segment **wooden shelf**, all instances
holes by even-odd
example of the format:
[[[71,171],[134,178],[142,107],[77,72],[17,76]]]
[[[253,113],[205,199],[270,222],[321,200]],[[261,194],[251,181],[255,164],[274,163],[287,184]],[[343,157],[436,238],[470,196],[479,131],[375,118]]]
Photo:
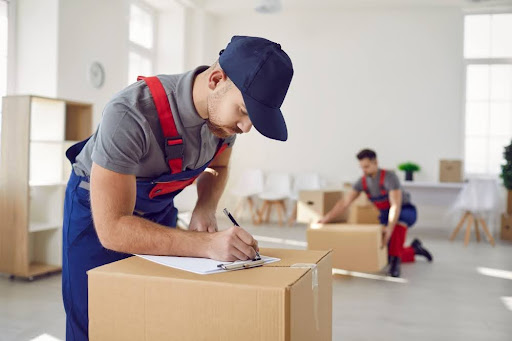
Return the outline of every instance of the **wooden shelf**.
[[[92,133],[92,120],[93,108],[91,104],[29,95],[27,96],[5,96],[2,100],[1,133],[0,188],[0,272],[6,273],[31,279],[36,276],[61,270],[62,256],[62,236],[63,206],[66,184],[71,168],[65,156],[65,151],[71,144],[89,137]]]
[[[42,182],[29,182],[29,186],[32,187],[48,187],[61,186],[65,186],[67,185],[67,181],[63,181],[59,182],[46,182],[48,183]]]
[[[66,141],[58,140],[35,140],[31,139],[30,142],[30,143],[34,143],[51,144],[62,144]]]
[[[66,112],[65,135],[64,140],[72,140],[81,141],[86,139],[91,135],[92,125],[92,105],[80,103],[72,102],[66,102]]]
[[[26,277],[32,277],[50,273],[59,272],[62,270],[62,267],[60,266],[53,265],[35,262],[29,265],[28,276]]]
[[[37,232],[51,230],[58,229],[62,227],[62,224],[53,222],[31,222],[29,225],[29,232]]]

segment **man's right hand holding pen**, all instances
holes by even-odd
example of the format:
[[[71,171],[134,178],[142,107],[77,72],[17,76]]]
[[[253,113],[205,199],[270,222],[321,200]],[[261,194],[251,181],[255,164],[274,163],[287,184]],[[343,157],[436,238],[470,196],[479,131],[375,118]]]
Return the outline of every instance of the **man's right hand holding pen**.
[[[259,250],[258,243],[252,235],[239,226],[234,226],[226,230],[219,232],[205,234],[206,237],[210,239],[208,246],[208,258],[209,258],[221,261],[231,261],[257,259]]]

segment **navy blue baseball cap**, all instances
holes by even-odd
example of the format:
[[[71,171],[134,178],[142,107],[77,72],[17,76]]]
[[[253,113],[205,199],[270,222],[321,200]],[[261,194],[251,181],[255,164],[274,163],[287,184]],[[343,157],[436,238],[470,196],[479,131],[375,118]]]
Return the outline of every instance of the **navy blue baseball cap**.
[[[224,71],[241,92],[250,118],[254,126],[261,134],[272,139],[286,141],[288,137],[286,124],[280,109],[289,87],[293,74],[293,67],[289,56],[282,50],[280,45],[264,38],[244,36],[234,36],[225,49],[220,52],[219,63]]]

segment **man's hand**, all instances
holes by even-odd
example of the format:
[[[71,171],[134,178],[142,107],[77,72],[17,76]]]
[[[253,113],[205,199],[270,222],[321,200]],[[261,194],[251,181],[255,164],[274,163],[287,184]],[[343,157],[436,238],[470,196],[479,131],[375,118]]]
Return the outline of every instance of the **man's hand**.
[[[209,258],[221,261],[230,261],[254,259],[256,256],[256,251],[259,251],[258,242],[246,231],[242,227],[234,226],[224,231],[218,232],[211,235],[211,240],[209,246],[208,254]]]
[[[326,217],[328,216],[325,216],[323,217],[316,222],[319,224],[325,224],[329,223],[330,220]]]
[[[381,248],[383,248],[387,246],[391,237],[393,230],[392,228],[388,227],[383,227],[382,234],[382,244]]]
[[[210,233],[218,231],[217,222],[215,214],[215,211],[212,210],[200,209],[197,208],[193,211],[189,227],[189,231],[210,232]]]

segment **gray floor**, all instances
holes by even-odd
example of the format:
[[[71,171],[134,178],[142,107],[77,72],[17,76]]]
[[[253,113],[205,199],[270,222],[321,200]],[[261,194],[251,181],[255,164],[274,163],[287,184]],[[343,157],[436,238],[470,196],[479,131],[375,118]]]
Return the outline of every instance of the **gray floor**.
[[[512,340],[512,311],[508,310],[500,297],[512,297],[512,273],[508,273],[509,279],[487,276],[476,271],[478,267],[512,271],[512,243],[499,242],[494,249],[487,242],[478,244],[473,240],[468,247],[464,248],[460,239],[452,245],[447,240],[447,231],[436,231],[424,228],[417,228],[410,231],[410,237],[420,237],[425,245],[434,253],[435,261],[431,265],[421,259],[415,263],[402,266],[404,282],[390,282],[384,275],[373,279],[336,274],[333,278],[333,340],[451,340]],[[42,341],[65,340],[64,317],[60,293],[60,275],[53,275],[30,282],[19,280],[10,280],[4,276],[0,276],[0,340],[34,340]],[[298,225],[292,228],[274,226],[246,227],[254,236],[260,236],[260,247],[305,248],[305,226]]]

